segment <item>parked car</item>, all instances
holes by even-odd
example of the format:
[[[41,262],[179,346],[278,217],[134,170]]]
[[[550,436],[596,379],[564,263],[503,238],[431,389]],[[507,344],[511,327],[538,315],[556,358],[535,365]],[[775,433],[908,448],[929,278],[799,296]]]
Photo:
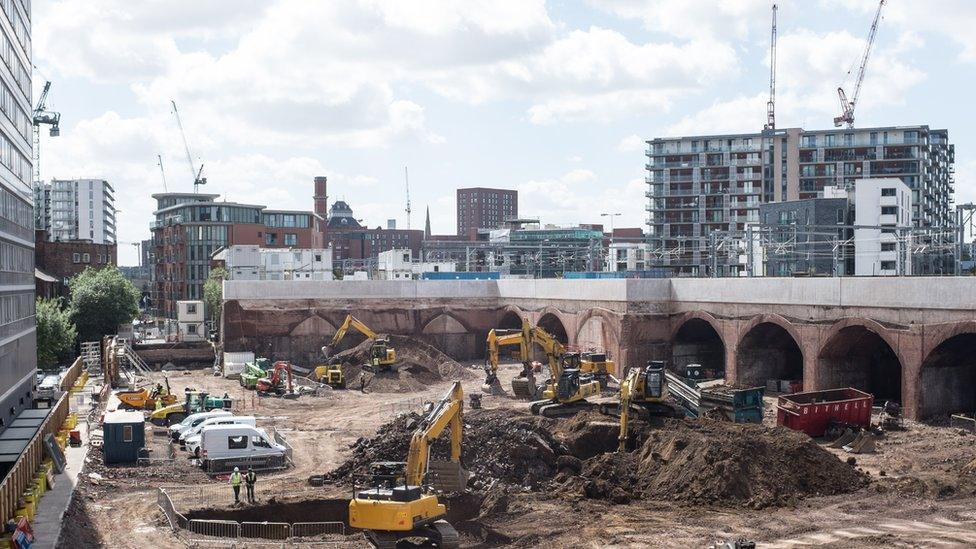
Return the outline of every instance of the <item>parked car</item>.
[[[253,462],[263,460],[271,462],[277,459],[284,460],[288,450],[282,445],[277,443],[264,429],[246,425],[221,425],[207,428],[203,431],[199,445],[199,455],[201,459],[201,465],[206,469],[210,469],[210,462],[217,460],[247,459]]]
[[[61,376],[56,374],[45,375],[43,379],[38,385],[36,398],[41,400],[46,399],[57,399],[60,392]]]
[[[178,441],[181,433],[185,430],[196,426],[205,420],[211,418],[229,416],[234,415],[230,412],[225,410],[214,410],[214,411],[194,413],[184,419],[184,420],[169,427],[170,436],[173,441]]]

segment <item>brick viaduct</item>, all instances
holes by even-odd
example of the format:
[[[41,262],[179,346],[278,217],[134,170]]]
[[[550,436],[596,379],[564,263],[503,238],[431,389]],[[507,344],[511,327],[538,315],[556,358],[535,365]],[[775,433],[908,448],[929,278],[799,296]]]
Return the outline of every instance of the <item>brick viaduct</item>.
[[[612,280],[391,281],[226,281],[221,333],[226,351],[252,350],[257,353],[308,365],[318,360],[318,350],[350,311],[378,331],[413,336],[426,340],[457,359],[483,358],[485,336],[491,327],[516,328],[522,315],[574,347],[607,349],[620,368],[660,358],[678,367],[690,362],[723,371],[730,382],[763,386],[767,379],[802,380],[805,391],[851,385],[872,392],[879,399],[900,400],[908,417],[921,418],[959,411],[976,411],[976,278],[938,278],[707,279]]]

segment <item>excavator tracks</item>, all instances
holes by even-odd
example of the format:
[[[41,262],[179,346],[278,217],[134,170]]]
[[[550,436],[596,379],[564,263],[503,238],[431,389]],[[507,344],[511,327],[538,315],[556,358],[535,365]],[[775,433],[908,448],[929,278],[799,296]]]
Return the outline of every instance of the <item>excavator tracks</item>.
[[[570,417],[586,409],[593,407],[593,404],[584,400],[568,403],[560,403],[549,400],[536,401],[530,405],[530,409],[533,414],[549,418],[561,418]]]
[[[432,528],[438,533],[438,547],[441,549],[455,549],[460,548],[459,535],[455,528],[444,519],[433,522]]]

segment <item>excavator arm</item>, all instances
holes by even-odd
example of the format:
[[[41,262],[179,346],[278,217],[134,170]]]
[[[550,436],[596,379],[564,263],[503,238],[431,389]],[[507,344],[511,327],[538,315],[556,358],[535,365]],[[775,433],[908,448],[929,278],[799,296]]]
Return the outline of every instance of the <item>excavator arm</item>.
[[[620,384],[619,403],[620,424],[619,441],[618,451],[624,452],[628,435],[629,409],[633,390],[639,380],[641,373],[639,368],[634,367],[630,368],[626,377]]]
[[[421,486],[424,474],[427,469],[429,457],[429,445],[441,435],[446,428],[450,428],[451,462],[460,464],[463,423],[463,395],[461,383],[457,380],[438,404],[426,416],[412,435],[405,472],[405,481],[408,486]]]
[[[484,390],[490,392],[492,387],[500,386],[497,375],[500,353],[501,348],[507,346],[520,345],[520,355],[526,362],[528,355],[528,343],[522,331],[511,333],[499,333],[493,329],[489,332],[486,342],[486,361],[485,365],[486,377],[484,384]]]
[[[331,357],[333,351],[344,338],[350,328],[352,328],[360,332],[368,339],[375,339],[377,334],[373,331],[361,321],[349,313],[343,323],[335,333],[330,343],[322,349],[323,353],[327,359]]]
[[[539,327],[532,327],[531,334],[532,343],[542,348],[547,357],[547,362],[550,372],[550,376],[553,381],[558,380],[562,372],[561,358],[566,354],[566,349],[564,345],[543,329]]]

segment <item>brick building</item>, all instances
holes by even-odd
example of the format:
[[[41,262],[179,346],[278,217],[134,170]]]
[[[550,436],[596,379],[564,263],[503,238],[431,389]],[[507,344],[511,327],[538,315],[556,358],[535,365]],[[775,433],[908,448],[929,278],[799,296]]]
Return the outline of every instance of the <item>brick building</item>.
[[[156,220],[151,224],[152,238],[154,299],[158,316],[175,317],[177,301],[203,299],[203,285],[209,276],[212,253],[228,245],[247,244],[271,248],[319,248],[323,245],[322,234],[316,230],[321,219],[312,211],[272,210],[264,206],[215,201],[220,195],[192,193],[165,193],[152,195],[157,201]]]
[[[495,229],[501,227],[504,222],[518,217],[518,192],[514,190],[476,187],[457,189],[456,193],[457,225],[457,235],[475,240],[478,229]]]
[[[36,230],[35,235],[35,265],[36,269],[58,281],[55,291],[56,296],[67,297],[67,280],[88,268],[99,268],[117,264],[117,244],[100,244],[87,240],[65,240],[53,242],[48,240],[48,236],[45,230]]]
[[[345,201],[335,201],[330,210],[328,220],[325,226],[325,239],[332,248],[334,261],[339,262],[345,261],[363,264],[376,259],[379,253],[387,250],[409,248],[415,255],[419,255],[424,237],[424,230],[386,229],[379,227],[373,229],[363,226],[354,216],[351,208]]]

